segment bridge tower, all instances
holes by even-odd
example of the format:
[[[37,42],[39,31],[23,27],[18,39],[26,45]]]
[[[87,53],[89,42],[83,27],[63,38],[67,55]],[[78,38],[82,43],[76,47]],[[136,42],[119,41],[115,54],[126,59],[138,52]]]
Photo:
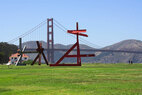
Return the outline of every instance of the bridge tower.
[[[47,19],[47,58],[48,60],[51,64],[54,63],[54,39],[53,26],[53,18],[49,19]]]

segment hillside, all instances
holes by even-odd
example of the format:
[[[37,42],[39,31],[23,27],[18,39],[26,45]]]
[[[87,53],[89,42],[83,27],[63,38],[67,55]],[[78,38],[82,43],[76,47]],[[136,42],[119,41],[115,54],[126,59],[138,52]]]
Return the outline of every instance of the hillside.
[[[30,41],[23,43],[22,46],[26,45],[27,48],[37,48],[37,45],[35,41]],[[71,47],[72,45],[73,44],[65,45],[59,44],[55,44],[54,47],[56,49],[67,49]],[[83,44],[80,44],[80,48],[83,49],[93,49],[93,48]],[[47,48],[47,43],[43,41],[39,41],[42,43],[42,47],[45,48]]]
[[[108,63],[119,63],[123,62],[121,63],[125,62],[125,63],[129,61],[129,60],[133,60],[133,62],[137,63],[141,63],[142,61],[142,59],[141,54],[124,53],[117,53],[103,52],[104,53],[100,53],[95,59],[96,59],[95,62]],[[113,50],[123,50],[138,51],[142,51],[142,41],[138,40],[125,40],[120,42],[119,42],[110,46],[105,47],[102,49]]]

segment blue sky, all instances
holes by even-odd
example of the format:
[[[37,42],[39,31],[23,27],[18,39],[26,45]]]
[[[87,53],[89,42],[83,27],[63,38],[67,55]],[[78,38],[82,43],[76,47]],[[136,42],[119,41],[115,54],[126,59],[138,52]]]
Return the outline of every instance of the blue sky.
[[[1,0],[0,3],[0,30],[1,36],[0,41],[6,42],[16,37],[29,30],[47,18],[51,18],[52,17],[59,21],[62,24],[67,28],[69,29],[73,29],[75,28],[75,24],[78,20],[79,23],[79,27],[84,29],[85,27],[87,30],[87,34],[90,36],[87,38],[83,38],[99,46],[105,46],[110,45],[123,40],[132,39],[142,40],[142,0]],[[56,35],[55,42],[55,43],[59,43],[68,44],[73,43],[72,41],[68,42],[69,41],[64,41],[67,39],[62,39],[64,34],[61,33],[60,30],[54,29],[57,31],[54,31]],[[42,37],[46,42],[46,33],[43,33],[44,36]]]

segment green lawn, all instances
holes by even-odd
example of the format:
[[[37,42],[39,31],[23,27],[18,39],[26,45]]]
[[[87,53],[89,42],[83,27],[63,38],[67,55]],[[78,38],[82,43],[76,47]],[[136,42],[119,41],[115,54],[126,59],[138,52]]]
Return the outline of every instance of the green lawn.
[[[86,64],[80,67],[50,67],[45,65],[37,66],[39,65],[29,66],[11,66],[8,70],[8,67],[4,65],[0,65],[0,95],[142,95],[142,64]]]

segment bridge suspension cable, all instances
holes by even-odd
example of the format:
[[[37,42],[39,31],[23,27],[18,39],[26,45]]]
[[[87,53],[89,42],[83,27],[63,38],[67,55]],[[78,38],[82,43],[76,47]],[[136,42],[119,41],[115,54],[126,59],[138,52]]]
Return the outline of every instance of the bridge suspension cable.
[[[42,21],[40,24],[39,24],[34,27],[28,31],[24,33],[21,35],[20,35],[13,39],[7,42],[10,43],[11,43],[11,44],[17,41],[18,40],[20,39],[18,38],[23,38],[28,35],[32,33],[44,25],[45,25],[47,20]]]
[[[13,39],[9,41],[8,42],[8,43],[12,43],[11,44],[19,40],[19,38],[23,38],[28,35],[32,33],[47,23],[47,20],[42,21],[40,24],[39,24],[34,27],[28,31],[24,33],[21,35],[20,35]],[[60,23],[55,19],[53,20],[55,21],[54,24],[57,28],[58,26],[58,28],[66,33],[68,29]],[[82,38],[80,38],[80,40],[81,42],[86,44],[87,45],[92,47],[96,47],[97,46],[99,48],[101,48],[101,46],[99,46],[90,42],[91,41],[88,41]],[[74,38],[77,38],[73,35],[72,35],[66,34]]]
[[[101,48],[101,46],[95,44],[89,41],[82,38],[80,38],[80,41],[85,44],[92,47],[96,47],[97,46],[99,48]],[[55,19],[53,20],[55,21],[54,24],[57,28],[58,26],[58,28],[66,33],[68,29],[60,23]],[[76,38],[74,35],[70,35],[71,37]],[[68,35],[69,35],[69,34],[68,33]]]

